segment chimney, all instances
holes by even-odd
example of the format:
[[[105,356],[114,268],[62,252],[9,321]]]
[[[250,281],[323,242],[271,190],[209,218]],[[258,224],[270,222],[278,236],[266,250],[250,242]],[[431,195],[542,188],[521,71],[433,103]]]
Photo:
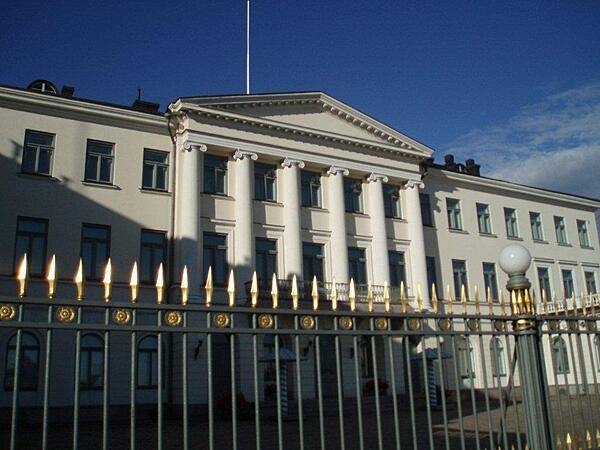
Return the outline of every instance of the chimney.
[[[157,113],[159,110],[160,105],[157,103],[149,102],[138,99],[137,99],[133,102],[132,107],[132,109],[143,112],[150,113]]]
[[[454,170],[455,166],[454,157],[454,155],[450,154],[448,154],[444,156],[444,162],[445,160],[444,168],[450,170]]]
[[[70,86],[63,85],[62,89],[61,90],[61,95],[64,97],[70,98],[73,97],[75,88]]]
[[[476,164],[474,159],[467,159],[465,162],[468,175],[469,174],[475,176],[480,176],[480,165]]]

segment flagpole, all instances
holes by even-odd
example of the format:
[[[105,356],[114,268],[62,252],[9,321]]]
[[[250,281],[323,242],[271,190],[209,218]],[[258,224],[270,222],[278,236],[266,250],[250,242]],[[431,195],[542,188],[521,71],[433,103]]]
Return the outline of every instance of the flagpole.
[[[246,94],[250,94],[250,0],[247,0],[247,19],[246,24],[247,28],[246,33]]]

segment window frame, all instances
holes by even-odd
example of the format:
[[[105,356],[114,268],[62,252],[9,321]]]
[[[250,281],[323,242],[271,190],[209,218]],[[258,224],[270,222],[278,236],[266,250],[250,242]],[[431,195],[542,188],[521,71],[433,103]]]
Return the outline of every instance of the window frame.
[[[111,252],[111,226],[109,225],[96,224],[83,222],[81,226],[80,245],[80,258],[82,259],[86,280],[93,281],[100,281],[103,277],[105,268]],[[96,273],[96,269],[98,268],[97,253],[97,246],[103,243],[106,243],[106,259],[100,269],[100,273]],[[84,232],[85,228],[91,228],[106,231],[106,238],[104,239],[84,237]],[[91,257],[92,261],[87,261],[84,259],[83,250],[84,243],[87,243],[91,245]]]
[[[387,183],[383,183],[382,189],[383,191],[384,209],[385,217],[395,219],[402,219],[402,210],[401,191],[401,187],[399,186]]]
[[[203,184],[203,192],[207,194],[216,195],[221,195],[225,196],[228,195],[228,170],[229,158],[225,156],[210,154],[205,154],[203,164],[204,177]],[[209,178],[205,175],[209,172],[212,172],[212,186],[209,186]],[[223,191],[219,191],[218,186],[220,177],[222,177]]]
[[[482,269],[484,282],[485,294],[487,299],[487,293],[488,285],[490,288],[493,302],[499,302],[499,298],[498,279],[497,274],[496,267],[495,263],[483,261],[482,264]],[[493,280],[489,280],[491,276],[493,276]],[[489,269],[491,268],[492,270],[486,270],[486,268]]]
[[[565,220],[563,216],[554,216],[554,221],[556,238],[558,245],[567,245],[569,244]]]
[[[23,253],[17,254],[18,244],[19,237],[27,237],[27,263],[27,272],[29,276],[36,278],[43,277],[45,274],[45,269],[47,258],[48,237],[49,229],[49,220],[44,218],[38,218],[26,216],[17,216],[17,222],[15,230],[13,269],[13,273],[16,275],[23,257]],[[33,265],[35,253],[32,250],[32,239],[36,237],[43,237],[43,247],[40,264],[39,265],[40,270],[34,270]],[[19,227],[20,221],[29,221],[44,224],[44,232],[19,231]]]
[[[273,164],[261,163],[254,163],[254,199],[259,201],[276,202],[277,200],[277,166]],[[262,184],[262,193],[256,188]],[[272,194],[271,198],[269,194],[269,186]]]
[[[215,286],[221,287],[226,286],[229,269],[229,262],[227,257],[228,247],[228,235],[225,233],[221,233],[210,231],[203,231],[203,248],[202,252],[203,270],[203,276],[206,280],[209,266],[212,267],[213,282]],[[207,244],[208,240],[207,238],[215,238],[222,239],[222,243],[212,244],[214,243]],[[217,267],[218,255],[219,253],[223,261],[223,267]],[[206,263],[208,252],[211,252],[211,260],[212,264],[208,265]]]
[[[158,373],[159,355],[158,347],[161,343],[157,335],[148,334],[139,339],[136,344],[136,389],[146,390],[147,389],[158,389]],[[140,369],[141,359],[141,355],[146,355],[146,353],[150,355],[149,359],[145,361],[146,365],[145,369],[149,369],[146,373],[146,383],[140,383],[140,378],[144,372]],[[141,348],[142,342],[152,340],[155,342],[155,346],[151,348]],[[154,364],[156,364],[156,372],[157,376],[155,383],[153,377],[154,374],[153,369]],[[163,387],[164,389],[165,378],[163,375]],[[164,365],[164,353],[163,351],[163,367]]]
[[[586,291],[588,295],[598,294],[598,290],[596,280],[596,275],[595,271],[588,271],[584,270],[584,282],[586,287]],[[591,284],[593,287],[593,289],[590,289]],[[588,278],[591,278],[591,282],[590,284],[590,279]],[[591,277],[587,276],[591,275]]]
[[[301,170],[301,205],[305,207],[322,208],[322,189],[321,178],[322,174],[320,172],[316,172],[305,170]]]
[[[561,336],[555,336],[551,342],[551,356],[554,370],[556,375],[566,375],[570,374],[570,367],[568,355],[568,351],[566,343]]]
[[[421,213],[422,225],[424,226],[435,227],[434,221],[431,204],[431,199],[430,194],[421,192],[419,194],[419,202]]]
[[[401,251],[393,250],[388,250],[388,263],[390,275],[390,286],[400,286],[400,281],[404,282],[405,288],[407,283],[406,272],[406,257],[405,252]],[[395,257],[397,260],[393,261]],[[392,276],[393,273],[396,276]],[[394,278],[398,278],[395,281]]]
[[[459,231],[463,231],[462,220],[461,207],[460,200],[458,199],[447,197],[446,200],[446,210],[447,214],[448,226],[449,230]]]
[[[348,264],[349,278],[354,278],[354,282],[358,284],[366,284],[368,280],[366,262],[367,261],[366,254],[366,249],[362,247],[356,247],[350,246],[347,248],[348,254]],[[352,277],[352,272],[355,272],[356,277]]]
[[[591,245],[589,236],[588,225],[588,220],[576,219],[577,228],[580,246],[583,248],[591,248]],[[583,236],[582,234],[583,231]]]
[[[86,153],[84,169],[84,182],[108,185],[114,185],[114,178],[115,144],[110,142],[93,139],[87,139],[86,148]],[[102,160],[110,161],[110,176],[108,181],[102,180],[100,178]],[[90,144],[99,144],[109,146],[111,150],[110,155],[90,151]],[[90,157],[97,157],[95,173],[95,178],[90,178],[87,173],[88,161]]]
[[[468,272],[466,260],[452,259],[452,267],[453,279],[455,295],[455,300],[459,301],[461,297],[461,293],[462,285],[466,286],[465,287],[465,292],[468,300]],[[458,278],[457,278],[457,271],[454,265],[459,263],[462,264],[462,269]],[[458,279],[459,278],[465,281],[457,284]]]
[[[310,263],[312,275],[317,277],[317,281],[322,282],[324,281],[325,273],[325,268],[324,264],[325,256],[325,248],[324,244],[313,242],[306,242],[302,241],[303,277],[305,281],[312,281],[313,276],[309,277],[304,269],[307,267],[307,263]],[[319,249],[319,252],[306,252],[307,248]],[[321,273],[314,273],[319,272]]]
[[[343,181],[344,197],[344,205],[346,213],[360,214],[364,214],[363,183],[362,179],[344,177]]]
[[[33,333],[29,331],[22,331],[20,347],[21,363],[19,370],[19,375],[20,379],[19,386],[19,392],[24,391],[37,392],[39,384],[40,360],[40,339]],[[17,332],[14,332],[7,341],[5,351],[4,379],[3,381],[4,391],[13,391],[14,387],[14,372],[16,367],[15,362],[17,343]],[[23,357],[26,350],[31,350],[35,351],[36,358],[33,367],[35,367],[35,383],[25,385],[23,382],[25,378],[23,374]],[[29,345],[23,343],[25,335],[33,339],[34,344]],[[11,352],[13,352],[12,358],[10,358]]]
[[[437,267],[436,258],[432,256],[426,256],[426,268],[428,284],[428,288],[429,296],[432,297],[433,293],[431,290],[433,284],[435,286],[436,296],[438,292],[437,271]]]
[[[166,269],[166,264],[168,260],[168,236],[166,231],[142,228],[140,231],[140,248],[139,259],[140,263],[139,267],[140,275],[140,284],[154,284],[157,273],[156,273],[162,261],[163,265],[163,269]],[[151,251],[151,256],[150,267],[153,267],[152,272],[152,276],[148,278],[149,273],[144,273],[144,261],[143,263],[144,248],[149,248]],[[161,235],[162,239],[162,244],[158,244],[151,242],[144,242],[143,237],[150,234],[155,235]],[[153,265],[154,261],[154,249],[158,249],[162,249],[163,255],[163,259],[156,264]]]
[[[497,377],[505,377],[507,374],[506,369],[506,365],[505,350],[504,345],[499,337],[496,336],[491,339],[489,344],[492,357],[492,376]]]
[[[550,275],[550,268],[543,266],[538,266],[536,269],[536,273],[538,281],[540,291],[540,298],[543,294],[542,293],[544,290],[548,299],[553,299],[552,287],[552,283]],[[542,276],[540,275],[540,271],[545,271],[546,276],[542,284]],[[547,281],[547,287],[550,289],[547,291],[545,285]]]
[[[255,262],[256,260],[255,268],[259,279],[271,281],[273,275],[278,273],[278,263],[277,259],[278,255],[278,243],[276,239],[273,239],[257,237],[255,240]],[[259,259],[259,255],[264,255],[264,266],[260,268]],[[267,244],[273,248],[259,248],[259,244]],[[272,266],[273,270],[269,271],[269,266]]]
[[[53,170],[54,155],[56,147],[56,134],[52,133],[29,129],[26,129],[24,138],[23,149],[21,157],[21,173],[30,175],[34,175],[50,177],[52,176]],[[52,137],[52,144],[51,146],[39,144],[28,143],[28,136],[33,134],[43,135]],[[40,156],[43,150],[49,154],[48,173],[42,172],[39,170]],[[29,154],[28,149],[33,147],[34,151],[34,157],[33,170],[24,170],[26,157]]]
[[[562,287],[564,294],[564,298],[572,298],[575,294],[575,282],[572,269],[567,269],[561,268]],[[567,294],[570,289],[570,295]],[[568,273],[568,277],[564,276]]]
[[[529,212],[530,221],[530,225],[532,237],[533,240],[539,242],[543,242],[544,238],[543,225],[541,213],[533,211]],[[536,231],[537,229],[539,234],[536,238]]]
[[[491,216],[489,206],[489,204],[481,203],[476,202],[476,210],[478,226],[478,230],[480,234],[492,235]]]
[[[80,389],[83,391],[87,391],[102,390],[104,387],[104,381],[103,377],[104,373],[104,338],[96,333],[86,333],[81,336],[80,357],[80,375],[79,379]],[[94,354],[100,354],[102,359],[101,368],[102,377],[100,379],[100,383],[95,385],[91,381],[93,377],[93,367],[92,363]],[[92,337],[97,340],[98,345],[85,344],[86,337]],[[88,364],[87,368],[84,367],[86,359],[82,357],[85,352],[88,355],[87,360]],[[85,376],[81,373],[85,373]]]
[[[515,208],[504,207],[503,209],[504,213],[504,217],[506,234],[507,238],[519,238],[520,236],[519,231],[517,211]]]
[[[459,363],[460,375],[461,379],[468,379],[472,380],[475,379],[475,372],[474,349],[473,345],[469,337],[464,335],[459,338],[458,348],[459,358]]]
[[[169,167],[170,163],[169,158],[171,154],[167,151],[147,148],[143,148],[142,183],[141,188],[145,190],[164,192],[169,192]],[[157,187],[157,176],[158,168],[162,168],[165,170],[164,175],[164,187]],[[146,185],[144,181],[144,175],[146,166],[150,166],[152,170],[151,181],[150,185]],[[159,154],[164,157],[164,162],[148,160],[146,158],[147,153]]]

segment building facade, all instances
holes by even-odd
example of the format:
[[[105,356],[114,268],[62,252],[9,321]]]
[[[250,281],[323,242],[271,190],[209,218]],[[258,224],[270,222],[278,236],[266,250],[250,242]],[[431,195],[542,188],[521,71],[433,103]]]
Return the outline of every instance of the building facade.
[[[432,163],[432,149],[322,92],[178,98],[162,114],[155,105],[137,100],[131,108],[76,98],[69,87],[60,92],[49,82],[36,82],[26,89],[0,86],[0,176],[2,191],[0,226],[0,292],[8,296],[15,293],[14,275],[24,252],[28,255],[31,295],[45,296],[44,274],[51,255],[58,255],[58,296],[74,296],[73,278],[80,256],[83,261],[90,299],[101,298],[101,281],[106,261],[111,258],[116,299],[126,299],[131,265],[138,261],[142,285],[140,301],[154,301],[153,285],[160,262],[164,264],[168,285],[177,286],[184,265],[188,270],[192,302],[204,302],[202,287],[210,266],[216,286],[224,288],[230,268],[235,270],[239,302],[243,302],[254,269],[260,279],[297,277],[301,280],[334,281],[344,288],[351,278],[360,286],[404,285],[410,300],[420,294],[429,307],[435,283],[437,298],[460,298],[463,287],[471,309],[478,289],[481,299],[489,292],[496,306],[507,279],[497,264],[498,253],[509,243],[519,242],[529,249],[534,261],[527,274],[538,299],[544,290],[548,300],[596,293],[600,279],[600,254],[595,214],[600,201],[482,177],[472,159],[461,165],[448,156],[443,164]],[[10,335],[0,335],[0,366],[7,373]],[[307,375],[304,395],[311,395],[311,376]],[[178,301],[176,289],[170,289],[169,301]],[[479,355],[466,344],[466,354]]]

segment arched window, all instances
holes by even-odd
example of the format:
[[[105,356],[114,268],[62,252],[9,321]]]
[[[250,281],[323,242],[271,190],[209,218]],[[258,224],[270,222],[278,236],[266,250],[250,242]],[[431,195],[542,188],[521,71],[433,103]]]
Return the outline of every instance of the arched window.
[[[570,372],[567,349],[565,341],[562,337],[555,337],[552,341],[552,354],[554,366],[556,374],[567,374]]]
[[[40,344],[37,338],[31,332],[22,332],[21,337],[20,367],[19,376],[19,384],[20,390],[27,391],[33,391],[37,390],[38,382]],[[9,391],[13,389],[16,351],[17,345],[17,334],[15,333],[8,341],[6,354],[5,367],[4,388]]]
[[[492,357],[492,374],[495,376],[506,376],[506,369],[504,349],[504,345],[500,339],[494,336],[490,342],[490,349]]]
[[[80,385],[81,389],[86,390],[102,389],[103,385],[104,357],[104,340],[96,334],[85,334],[82,338],[81,342],[80,357]]]
[[[137,388],[156,388],[158,384],[157,378],[158,372],[158,368],[157,364],[158,360],[158,340],[156,336],[150,336],[143,337],[138,343],[137,366]]]
[[[459,338],[458,348],[459,358],[460,374],[462,378],[475,378],[475,374],[474,369],[475,365],[474,362],[473,347],[471,342],[469,338],[465,336]]]

